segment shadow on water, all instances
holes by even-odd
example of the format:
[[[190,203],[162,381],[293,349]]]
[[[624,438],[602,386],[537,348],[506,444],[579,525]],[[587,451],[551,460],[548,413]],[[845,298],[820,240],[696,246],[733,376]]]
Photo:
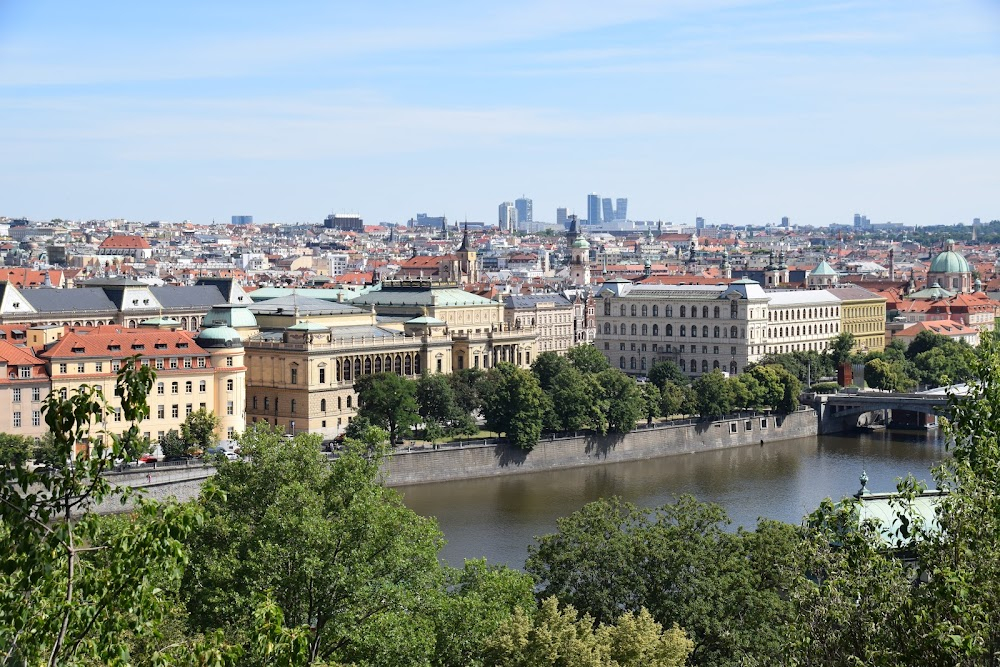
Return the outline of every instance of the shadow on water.
[[[735,526],[754,527],[759,516],[797,523],[826,497],[838,499],[856,492],[861,471],[867,470],[871,490],[893,490],[897,478],[910,473],[930,483],[929,468],[947,454],[938,432],[881,431],[806,438],[770,444],[639,461],[480,479],[400,487],[405,503],[421,515],[437,517],[448,543],[441,555],[450,563],[460,565],[465,558],[486,557],[491,561],[521,567],[533,538],[555,531],[557,518],[573,513],[589,501],[616,495],[641,506],[651,507],[667,503],[680,494],[692,494],[700,500],[720,503],[728,512]]]

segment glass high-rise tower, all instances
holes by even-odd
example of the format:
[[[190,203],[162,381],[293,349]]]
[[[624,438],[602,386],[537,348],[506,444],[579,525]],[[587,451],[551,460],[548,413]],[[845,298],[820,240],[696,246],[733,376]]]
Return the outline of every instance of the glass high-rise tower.
[[[597,193],[588,194],[587,201],[587,221],[589,225],[598,225],[602,223],[601,206],[601,198]]]

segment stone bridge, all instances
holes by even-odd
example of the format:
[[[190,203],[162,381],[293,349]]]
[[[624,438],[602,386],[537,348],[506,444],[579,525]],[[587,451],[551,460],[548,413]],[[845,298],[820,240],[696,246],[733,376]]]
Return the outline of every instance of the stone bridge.
[[[965,394],[964,387],[917,393],[897,393],[877,391],[870,391],[824,395],[816,395],[812,402],[819,421],[819,430],[821,434],[849,430],[859,425],[859,416],[874,413],[900,411],[936,415],[947,412],[950,394]]]

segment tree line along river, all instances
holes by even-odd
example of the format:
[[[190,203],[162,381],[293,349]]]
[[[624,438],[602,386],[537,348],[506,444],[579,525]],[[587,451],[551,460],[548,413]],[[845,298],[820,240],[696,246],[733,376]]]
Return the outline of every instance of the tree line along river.
[[[894,491],[897,479],[910,473],[933,486],[930,468],[948,454],[940,431],[893,431],[889,430],[818,436],[768,444],[645,460],[517,475],[399,487],[406,504],[420,515],[436,517],[447,541],[441,555],[450,565],[461,566],[463,559],[485,557],[491,562],[521,568],[535,537],[556,531],[556,519],[571,514],[592,500],[615,495],[640,506],[653,507],[667,503],[680,494],[691,494],[701,501],[716,502],[726,509],[735,526],[753,528],[759,516],[797,524],[826,497],[838,500],[857,491],[862,470],[869,475],[868,488],[874,491]]]

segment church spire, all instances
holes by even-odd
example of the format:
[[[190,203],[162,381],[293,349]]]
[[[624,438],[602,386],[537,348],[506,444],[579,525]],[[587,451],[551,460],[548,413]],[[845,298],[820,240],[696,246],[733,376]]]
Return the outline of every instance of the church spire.
[[[458,252],[466,252],[469,250],[468,235],[468,223],[466,219],[464,226],[463,231],[462,241],[460,247],[458,248]]]

